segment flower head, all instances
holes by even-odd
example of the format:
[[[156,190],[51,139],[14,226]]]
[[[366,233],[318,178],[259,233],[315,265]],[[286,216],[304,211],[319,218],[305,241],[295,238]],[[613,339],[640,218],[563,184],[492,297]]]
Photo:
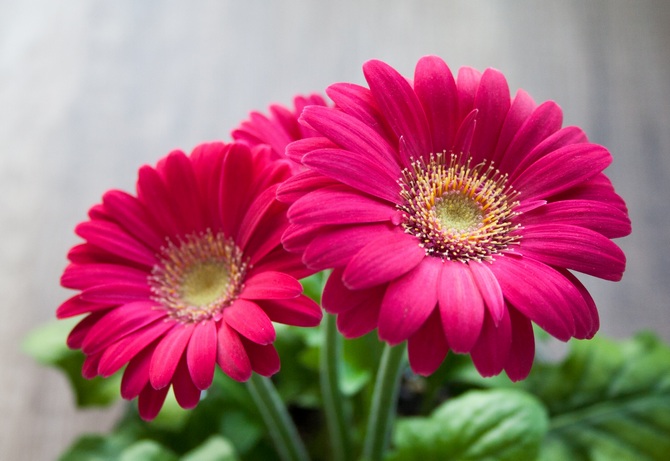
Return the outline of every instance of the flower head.
[[[231,377],[240,381],[247,380],[253,371],[266,376],[276,373],[281,365],[273,343],[276,334],[272,322],[306,326],[318,325],[321,315],[319,306],[303,295],[299,279],[309,274],[298,257],[283,250],[279,239],[287,225],[285,205],[275,200],[277,185],[291,174],[285,162],[271,162],[266,148],[251,149],[243,144],[200,144],[189,157],[179,150],[171,153],[154,167],[144,166],[139,171],[136,196],[117,190],[106,192],[101,203],[90,210],[88,220],[78,225],[75,232],[86,241],[69,251],[70,262],[61,279],[63,286],[81,291],[57,309],[58,318],[87,314],[71,332],[67,345],[82,349],[86,357],[82,372],[86,377],[109,376],[126,365],[121,386],[122,397],[129,399],[139,396],[139,414],[151,420],[159,411],[171,385],[179,405],[187,409],[197,405],[202,391],[211,385],[216,364]]]
[[[392,345],[407,340],[411,368],[422,374],[434,373],[449,351],[470,354],[480,374],[488,376],[505,371],[514,381],[527,376],[535,353],[531,321],[561,340],[592,337],[600,324],[593,300],[571,270],[610,280],[620,280],[625,266],[625,255],[610,239],[631,233],[626,207],[602,171],[612,160],[606,148],[590,143],[579,127],[562,127],[562,110],[551,100],[538,105],[522,89],[512,99],[504,76],[495,70],[460,69],[456,79],[442,59],[428,56],[418,62],[412,83],[382,61],[368,61],[363,68],[369,88],[345,83],[332,85],[327,91],[336,107],[306,107],[301,121],[320,133],[322,137],[293,142],[287,149],[289,157],[299,160],[310,170],[299,173],[279,188],[279,199],[292,203],[289,213],[291,223],[282,240],[288,249],[303,252],[303,261],[314,270],[333,268],[322,297],[325,310],[338,315],[338,327],[345,336],[356,337],[377,328],[379,337]]]

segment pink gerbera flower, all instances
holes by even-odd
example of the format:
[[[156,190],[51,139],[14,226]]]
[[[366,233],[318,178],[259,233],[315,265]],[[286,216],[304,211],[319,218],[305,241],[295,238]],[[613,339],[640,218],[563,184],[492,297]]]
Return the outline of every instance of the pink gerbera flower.
[[[211,385],[216,364],[233,379],[246,381],[253,371],[267,376],[279,371],[280,361],[273,344],[275,333],[272,321],[303,326],[317,326],[321,317],[320,307],[304,295],[298,279],[309,274],[297,257],[284,251],[279,239],[287,225],[286,206],[275,200],[277,185],[291,174],[286,162],[269,162],[267,149],[250,150],[246,145],[214,143],[198,146],[189,157],[179,150],[171,153],[154,168],[146,165],[139,170],[137,197],[115,189],[106,193],[101,204],[90,209],[89,220],[78,225],[75,232],[86,241],[69,251],[70,262],[60,281],[66,287],[82,291],[57,308],[58,318],[87,314],[68,337],[68,346],[82,349],[86,356],[82,374],[87,377],[112,375],[126,364],[120,394],[127,400],[139,396],[139,413],[145,419],[155,418],[171,385],[179,405],[190,409],[198,403],[202,391]]]
[[[269,109],[270,116],[255,111],[251,113],[249,119],[241,123],[239,127],[232,131],[232,135],[235,140],[246,144],[252,147],[265,144],[270,146],[273,158],[278,159],[286,158],[285,150],[287,145],[294,141],[319,135],[316,131],[298,122],[298,118],[304,108],[309,105],[327,106],[327,104],[323,97],[317,94],[313,94],[306,96],[295,96],[294,101],[294,109],[290,109],[278,104],[271,105]],[[302,170],[299,163],[294,163],[294,167]]]
[[[334,268],[323,294],[324,309],[337,315],[338,327],[345,336],[356,337],[377,328],[381,339],[393,345],[407,340],[410,364],[415,372],[426,375],[435,371],[449,351],[470,354],[480,374],[488,376],[505,371],[513,381],[526,377],[535,354],[531,321],[561,340],[592,337],[600,324],[592,298],[570,269],[612,281],[621,279],[626,257],[610,239],[631,233],[626,207],[602,171],[612,162],[607,149],[589,142],[580,128],[562,126],[562,111],[552,100],[538,105],[521,89],[512,100],[505,77],[493,68],[481,73],[466,66],[455,79],[446,64],[437,57],[424,57],[418,62],[412,83],[382,61],[368,61],[363,68],[369,88],[345,83],[332,85],[327,92],[337,107],[306,107],[301,120],[323,136],[291,143],[287,153],[311,169],[293,177],[279,189],[279,199],[293,203],[289,211],[290,226],[283,238],[286,248],[303,251],[303,261],[314,270]]]

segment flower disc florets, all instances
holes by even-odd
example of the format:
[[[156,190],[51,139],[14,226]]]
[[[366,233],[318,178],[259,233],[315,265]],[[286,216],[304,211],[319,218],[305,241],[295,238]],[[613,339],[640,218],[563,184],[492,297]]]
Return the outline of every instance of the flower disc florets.
[[[171,241],[161,249],[160,262],[155,266],[148,280],[157,302],[166,309],[169,315],[176,320],[187,322],[197,322],[207,319],[217,320],[221,316],[221,311],[235,300],[242,289],[242,285],[248,266],[243,259],[242,251],[237,247],[232,239],[226,237],[221,233],[214,234],[210,229],[205,232],[188,235],[177,244]]]
[[[492,256],[504,250],[520,238],[512,233],[517,227],[511,220],[518,214],[513,209],[519,204],[515,200],[517,193],[507,185],[507,175],[503,175],[489,163],[483,162],[473,166],[469,158],[464,161],[463,156],[444,152],[429,156],[428,161],[422,159],[413,161],[411,167],[403,170],[403,175],[399,182],[404,203],[397,206],[404,214],[403,226],[407,232],[417,237],[428,255],[465,262],[472,260],[490,260]]]

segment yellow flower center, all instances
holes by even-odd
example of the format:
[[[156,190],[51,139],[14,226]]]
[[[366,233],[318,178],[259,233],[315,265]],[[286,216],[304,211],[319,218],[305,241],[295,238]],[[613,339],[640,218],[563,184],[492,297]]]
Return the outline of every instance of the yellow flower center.
[[[472,167],[470,159],[463,161],[463,155],[441,153],[429,157],[428,162],[422,159],[413,162],[410,168],[403,169],[403,176],[399,179],[403,204],[397,207],[403,212],[405,231],[417,237],[427,254],[449,260],[491,260],[494,255],[503,251],[520,238],[512,232],[519,227],[511,221],[519,214],[513,210],[518,204],[516,198],[518,194],[507,185],[507,175],[503,175],[486,161]]]
[[[209,229],[206,232],[188,235],[177,243],[171,242],[161,249],[160,261],[153,269],[149,281],[155,299],[174,319],[187,322],[196,322],[206,319],[218,318],[224,308],[231,304],[237,297],[243,286],[243,280],[249,265],[243,261],[242,252],[231,239],[227,239],[222,233],[214,234]]]

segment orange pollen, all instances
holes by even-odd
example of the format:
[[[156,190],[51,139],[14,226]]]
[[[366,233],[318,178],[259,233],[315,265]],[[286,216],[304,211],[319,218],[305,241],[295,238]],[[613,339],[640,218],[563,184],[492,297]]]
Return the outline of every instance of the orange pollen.
[[[519,213],[514,211],[518,204],[518,193],[507,185],[508,177],[495,169],[491,163],[485,161],[472,167],[470,158],[464,159],[464,155],[448,154],[444,152],[430,155],[427,162],[422,159],[413,161],[410,168],[405,168],[399,181],[403,204],[396,207],[403,212],[403,226],[406,232],[416,236],[427,254],[445,259],[466,262],[470,260],[491,261],[494,255],[507,249],[509,245],[517,243],[520,237],[512,232],[520,226],[512,222]]]
[[[243,260],[242,252],[232,239],[226,237],[221,233],[214,234],[209,229],[204,232],[191,234],[179,239],[177,243],[170,241],[161,250],[158,263],[154,267],[148,281],[154,295],[153,299],[161,305],[173,319],[185,322],[196,322],[208,319],[218,320],[224,308],[228,306],[237,298],[243,287],[243,280],[249,267],[248,262]]]

